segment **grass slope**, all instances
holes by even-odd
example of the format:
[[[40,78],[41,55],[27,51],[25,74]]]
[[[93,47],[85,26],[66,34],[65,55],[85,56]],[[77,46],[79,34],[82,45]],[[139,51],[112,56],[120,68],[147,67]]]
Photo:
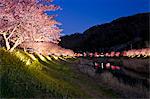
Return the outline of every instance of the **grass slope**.
[[[11,53],[3,49],[0,49],[0,69],[1,87],[0,96],[9,98],[10,97],[58,97],[78,97],[87,96],[82,92],[80,92],[79,88],[76,86],[74,86],[70,83],[71,81],[70,77],[73,76],[67,65],[62,65],[57,62],[48,60],[48,59],[40,55],[36,56],[35,54],[36,58],[32,55],[24,52],[22,51],[17,50]]]
[[[58,57],[53,56],[49,57],[36,54],[31,54],[24,52],[20,50],[15,50],[15,51],[11,53],[7,51],[4,49],[0,48],[0,77],[1,83],[0,81],[1,86],[0,91],[0,97],[3,98],[59,98],[96,98],[100,97],[103,98],[109,98],[116,97],[116,96],[112,91],[106,90],[98,85],[97,83],[93,81],[94,80],[85,75],[76,71],[75,69],[70,68],[71,63],[76,59],[70,58],[72,59],[66,59],[62,57],[56,58]]]

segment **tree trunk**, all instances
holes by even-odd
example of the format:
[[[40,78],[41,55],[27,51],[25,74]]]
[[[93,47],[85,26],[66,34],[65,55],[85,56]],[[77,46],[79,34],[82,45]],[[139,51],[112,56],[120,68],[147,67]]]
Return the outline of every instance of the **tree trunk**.
[[[6,39],[6,49],[9,50],[10,50],[10,45],[8,39]]]
[[[21,42],[19,42],[19,39],[18,39],[13,46],[9,51],[11,52],[19,45],[20,45]]]
[[[15,44],[17,45],[13,45],[13,46],[9,51],[11,52],[20,44]]]
[[[3,34],[4,39],[5,41],[6,49],[9,50],[10,50],[10,45],[8,40],[6,36],[6,34]]]
[[[9,51],[11,52],[19,45],[19,41],[17,40],[13,46]]]

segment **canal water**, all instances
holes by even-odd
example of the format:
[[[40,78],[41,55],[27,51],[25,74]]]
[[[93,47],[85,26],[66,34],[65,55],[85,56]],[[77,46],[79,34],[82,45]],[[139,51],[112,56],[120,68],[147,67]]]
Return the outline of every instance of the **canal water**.
[[[111,60],[104,58],[100,58],[102,59],[92,59],[93,61],[93,68],[95,64],[95,62],[100,65],[100,69],[99,67],[96,71],[96,73],[101,73],[105,71],[110,71],[113,75],[114,76],[117,78],[118,78],[119,81],[125,84],[132,86],[141,85],[149,90],[149,83],[148,78],[149,80],[149,74],[145,73],[144,75],[144,73],[140,73],[130,69],[126,68],[125,67],[122,61],[121,60],[113,61],[109,61]],[[110,64],[115,66],[119,66],[121,68],[118,70],[113,70],[110,68],[111,69],[106,69],[105,67],[105,63],[106,65],[107,63],[111,63]],[[104,66],[102,67],[101,68],[102,63]]]

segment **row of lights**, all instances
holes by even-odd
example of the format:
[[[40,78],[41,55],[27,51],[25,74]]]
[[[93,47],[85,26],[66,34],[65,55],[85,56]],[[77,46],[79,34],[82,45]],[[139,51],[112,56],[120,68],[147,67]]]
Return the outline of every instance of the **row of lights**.
[[[75,56],[78,57],[89,57],[87,56],[92,57],[120,57],[121,56],[134,58],[135,57],[150,57],[150,48],[146,48],[142,49],[135,49],[121,52],[117,52],[113,51],[108,53],[108,52],[104,54],[105,53],[97,53],[99,52],[92,53],[88,53],[84,52],[83,54],[79,53],[76,53]]]
[[[116,66],[111,64],[112,63],[105,63],[107,64],[102,63],[94,62],[94,66],[96,66],[93,68],[98,69],[99,68],[104,69],[111,70],[109,69],[114,70],[120,70],[121,69],[120,66]]]

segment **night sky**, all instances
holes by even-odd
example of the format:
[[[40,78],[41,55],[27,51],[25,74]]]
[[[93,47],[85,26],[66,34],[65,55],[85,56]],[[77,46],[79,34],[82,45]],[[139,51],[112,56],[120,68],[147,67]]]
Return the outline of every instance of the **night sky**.
[[[63,29],[63,34],[70,34],[78,32],[81,33],[85,31],[87,29],[95,25],[102,24],[107,22],[111,22],[111,21],[120,17],[133,15],[138,13],[149,12],[149,0],[54,0],[56,5],[57,4],[60,5],[63,10],[54,12],[60,15],[56,18],[59,22],[63,23],[62,24],[61,28]]]

